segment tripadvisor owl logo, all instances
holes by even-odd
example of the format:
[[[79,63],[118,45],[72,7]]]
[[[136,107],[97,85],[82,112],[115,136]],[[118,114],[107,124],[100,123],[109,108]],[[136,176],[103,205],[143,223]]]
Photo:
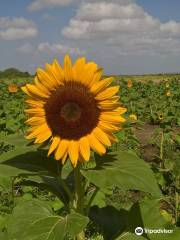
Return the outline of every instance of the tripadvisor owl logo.
[[[136,227],[135,232],[135,234],[139,236],[143,234],[143,228],[139,227]]]

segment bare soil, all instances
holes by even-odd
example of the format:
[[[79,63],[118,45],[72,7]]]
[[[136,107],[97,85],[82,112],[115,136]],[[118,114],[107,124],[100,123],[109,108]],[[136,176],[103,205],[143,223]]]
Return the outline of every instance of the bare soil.
[[[158,129],[158,125],[145,124],[141,129],[136,128],[134,129],[134,133],[140,143],[141,152],[145,160],[145,161],[150,162],[154,160],[154,156],[158,154],[158,149],[153,145],[148,143],[153,135],[153,134],[157,127]]]

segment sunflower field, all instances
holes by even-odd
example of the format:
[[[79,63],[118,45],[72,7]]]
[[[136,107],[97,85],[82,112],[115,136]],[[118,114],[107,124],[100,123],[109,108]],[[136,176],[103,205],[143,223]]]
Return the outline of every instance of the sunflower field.
[[[180,76],[174,76],[156,81],[146,78],[144,81],[128,77],[118,76],[103,76],[103,71],[93,62],[86,63],[84,58],[80,58],[73,64],[67,55],[62,66],[55,60],[51,65],[47,63],[45,69],[37,69],[36,76],[26,77],[11,76],[4,78],[0,78],[0,240],[104,240],[159,240],[163,239],[174,240],[180,240],[180,113]]]

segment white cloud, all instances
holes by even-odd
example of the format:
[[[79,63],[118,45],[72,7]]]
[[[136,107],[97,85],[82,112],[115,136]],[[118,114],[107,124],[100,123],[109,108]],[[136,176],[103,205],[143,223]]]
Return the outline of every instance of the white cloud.
[[[77,40],[82,44],[90,41],[93,48],[95,48],[103,52],[103,49],[111,48],[121,55],[141,55],[172,54],[176,54],[180,53],[180,23],[173,20],[163,23],[158,19],[145,12],[145,10],[133,1],[116,0],[106,1],[92,0],[86,0],[80,4],[75,16],[70,20],[68,25],[62,30],[62,34],[67,38],[74,40]]]
[[[96,21],[104,19],[115,19],[134,18],[139,18],[144,17],[144,12],[142,8],[135,4],[126,4],[128,3],[122,5],[109,2],[96,2],[92,4],[92,3],[81,4],[76,16],[77,19],[85,21]]]
[[[66,6],[73,2],[73,0],[35,0],[26,8],[30,11],[37,11],[48,8],[52,8],[60,6]]]
[[[0,39],[7,40],[14,40],[27,38],[36,36],[38,32],[38,31],[34,23],[30,20],[26,19],[22,17],[16,17],[12,18],[8,17],[0,17]]]
[[[34,46],[33,45],[29,43],[25,43],[25,44],[17,48],[17,51],[24,54],[31,54],[35,52]]]
[[[175,36],[180,36],[180,23],[178,23],[175,21],[172,20],[166,23],[162,24],[161,23],[160,29],[161,31],[170,35]]]
[[[37,51],[40,53],[46,53],[50,55],[61,54],[65,55],[64,54],[68,53],[72,55],[84,55],[85,53],[85,52],[80,50],[80,49],[76,47],[72,47],[68,46],[58,43],[51,44],[47,42],[43,42],[45,43],[40,43],[38,46]]]

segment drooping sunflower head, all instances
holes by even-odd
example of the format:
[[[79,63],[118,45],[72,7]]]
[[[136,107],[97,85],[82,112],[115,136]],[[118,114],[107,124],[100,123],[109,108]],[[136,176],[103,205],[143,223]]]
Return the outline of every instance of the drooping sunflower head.
[[[62,68],[55,59],[52,65],[46,64],[46,70],[37,69],[37,74],[34,80],[34,84],[26,84],[22,89],[28,96],[27,103],[30,108],[25,110],[29,117],[26,123],[30,125],[29,133],[27,136],[28,139],[35,139],[35,143],[41,143],[49,139],[51,140],[48,156],[53,152],[56,160],[60,160],[64,163],[68,155],[74,167],[80,161],[89,161],[90,157],[90,149],[102,155],[106,152],[106,147],[111,145],[116,139],[113,133],[121,129],[121,125],[125,120],[121,115],[127,110],[119,105],[119,96],[115,95],[119,92],[119,86],[110,86],[114,78],[109,77],[102,80],[102,70],[93,62],[86,63],[85,58],[79,58],[73,65],[70,58],[67,54],[64,59],[64,65]]]
[[[14,84],[10,84],[9,86],[8,84],[8,92],[11,93],[16,93],[18,90],[18,86]]]

